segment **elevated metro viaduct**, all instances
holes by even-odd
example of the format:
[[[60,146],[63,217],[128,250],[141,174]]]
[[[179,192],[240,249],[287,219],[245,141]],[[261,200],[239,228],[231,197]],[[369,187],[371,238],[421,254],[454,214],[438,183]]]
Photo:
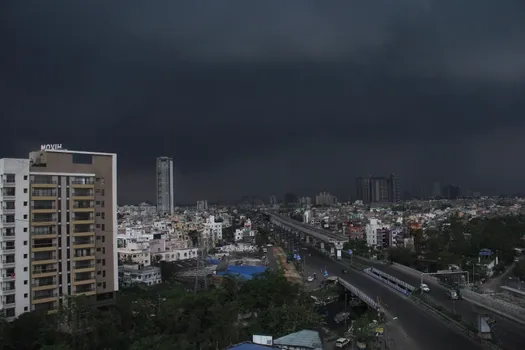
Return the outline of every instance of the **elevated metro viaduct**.
[[[338,234],[317,228],[313,227],[310,225],[302,223],[285,216],[278,214],[269,212],[268,214],[272,223],[288,231],[293,231],[304,239],[305,239],[307,243],[319,243],[322,250],[325,250],[325,243],[330,247],[330,253],[340,259],[342,258],[341,253],[344,243],[348,242],[349,238]]]

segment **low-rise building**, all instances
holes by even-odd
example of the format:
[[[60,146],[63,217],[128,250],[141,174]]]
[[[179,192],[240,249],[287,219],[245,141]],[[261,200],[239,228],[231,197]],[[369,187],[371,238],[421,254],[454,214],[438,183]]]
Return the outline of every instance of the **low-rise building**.
[[[161,273],[160,267],[150,266],[145,266],[141,264],[126,264],[119,266],[118,270],[119,282],[120,286],[129,286],[137,284],[141,284],[149,286],[161,283],[162,282]]]

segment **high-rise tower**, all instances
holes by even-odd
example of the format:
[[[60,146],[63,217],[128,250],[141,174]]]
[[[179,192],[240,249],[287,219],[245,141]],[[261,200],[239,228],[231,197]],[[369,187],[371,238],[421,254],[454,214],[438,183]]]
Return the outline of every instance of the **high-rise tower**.
[[[164,215],[169,214],[173,215],[174,211],[174,184],[173,163],[173,159],[168,157],[158,157],[156,164],[156,183],[157,187],[156,189],[157,211],[159,215]]]

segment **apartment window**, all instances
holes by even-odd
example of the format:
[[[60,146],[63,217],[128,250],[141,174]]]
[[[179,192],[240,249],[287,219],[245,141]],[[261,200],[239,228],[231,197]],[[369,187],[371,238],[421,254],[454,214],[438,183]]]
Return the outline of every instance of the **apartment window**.
[[[105,230],[105,224],[101,224],[101,228],[104,232]]]
[[[24,188],[23,193],[28,193],[28,189],[26,188]]]
[[[23,230],[23,232],[27,233],[28,232],[28,228],[26,227],[24,227]]]
[[[25,200],[23,204],[26,208],[28,206],[28,202],[26,201]]]
[[[28,283],[28,281],[26,280],[24,280],[24,285],[27,285]]]
[[[28,267],[24,267],[24,272],[27,272],[28,271]]]
[[[105,259],[102,259],[102,265],[105,266],[106,264],[106,263]]]
[[[15,174],[6,174],[5,177],[5,182],[10,183],[15,183]]]
[[[103,211],[101,214],[101,218],[104,219],[105,219],[105,214]]]
[[[28,293],[24,293],[24,298],[28,298]]]
[[[4,204],[4,209],[10,210],[14,210],[15,208],[15,201],[5,201]]]
[[[105,205],[104,201],[102,201],[101,200],[100,205],[103,209],[105,206]]]
[[[106,253],[105,248],[106,247],[102,247],[102,253],[105,254]]]
[[[105,242],[105,236],[102,236],[102,242]]]
[[[106,277],[106,272],[104,269],[102,272],[102,277]]]
[[[28,243],[28,241],[24,241],[23,245],[26,246]]]
[[[27,259],[28,258],[28,254],[24,254],[24,259]]]
[[[101,271],[99,271],[101,270],[97,271],[97,275],[101,275]]]
[[[101,236],[96,236],[97,241],[98,240],[101,240]]]
[[[103,189],[101,189],[101,195],[104,196],[105,196],[105,190]]]
[[[76,153],[72,154],[72,162],[75,164],[93,164],[93,156],[90,154],[81,154]]]
[[[28,215],[26,214],[24,214],[23,217],[23,219],[27,220],[28,219]]]
[[[100,217],[101,215],[100,211],[99,213],[98,211],[96,214],[97,217]]]
[[[24,311],[28,311],[28,307],[26,305],[24,308]]]
[[[96,224],[96,228],[99,229],[100,228],[100,224]]]
[[[100,283],[97,283],[97,287],[101,287],[102,283],[98,282]]]
[[[102,288],[105,289],[106,287],[106,282],[103,282],[102,284]]]

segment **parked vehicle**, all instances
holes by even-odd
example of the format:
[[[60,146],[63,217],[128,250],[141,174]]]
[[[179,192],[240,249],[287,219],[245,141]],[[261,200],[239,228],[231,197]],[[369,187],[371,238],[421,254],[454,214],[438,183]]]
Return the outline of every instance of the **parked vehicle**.
[[[347,338],[340,338],[336,340],[335,347],[337,349],[349,349],[351,346],[351,340]]]
[[[422,284],[421,283],[420,288],[423,292],[428,293],[430,292],[430,287],[429,289],[428,285],[424,284]]]

